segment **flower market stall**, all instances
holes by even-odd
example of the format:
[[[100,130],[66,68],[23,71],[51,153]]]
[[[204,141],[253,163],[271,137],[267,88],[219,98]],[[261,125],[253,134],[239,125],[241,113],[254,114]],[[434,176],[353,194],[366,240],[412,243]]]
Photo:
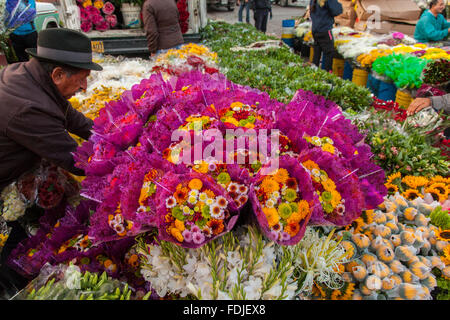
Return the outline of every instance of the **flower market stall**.
[[[188,44],[161,54],[152,60],[97,55],[95,59],[105,69],[90,76],[87,90],[70,99],[73,106],[94,120],[93,134],[88,141],[80,141],[74,159],[87,175],[78,180],[48,164],[4,189],[1,194],[0,245],[8,239],[7,221],[19,221],[28,206],[34,203],[47,210],[27,238],[9,256],[7,264],[30,281],[13,299],[62,300],[232,299],[237,300],[449,300],[450,273],[449,159],[442,131],[449,121],[445,117],[425,112],[408,119],[397,103],[376,98],[369,89],[313,67],[285,45],[245,24],[230,25],[222,22],[211,22],[202,30],[202,44]],[[398,58],[397,46],[361,52],[355,47],[362,65],[381,65],[380,73],[397,84],[413,84],[425,94],[446,92],[444,75],[448,68],[448,57],[426,58],[410,55]],[[396,66],[425,63],[421,71],[406,78],[381,63],[383,58],[396,60]]]

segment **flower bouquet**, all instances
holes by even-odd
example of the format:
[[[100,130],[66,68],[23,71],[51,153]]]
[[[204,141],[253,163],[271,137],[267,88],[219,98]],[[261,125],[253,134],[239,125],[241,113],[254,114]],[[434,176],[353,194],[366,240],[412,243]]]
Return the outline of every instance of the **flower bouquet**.
[[[181,29],[181,31],[183,34],[187,32],[189,27],[188,18],[189,20],[189,13],[187,7],[187,1],[185,0],[179,0],[178,2],[177,0],[177,5],[179,13],[179,21]]]
[[[80,11],[81,25],[81,30],[84,32],[89,32],[93,30],[104,31],[111,29],[117,26],[117,17],[114,13],[115,9],[114,5],[108,1],[104,2],[104,0],[94,0],[94,2],[91,0],[77,0],[77,4]]]
[[[438,59],[430,62],[424,70],[422,75],[424,84],[431,86],[445,89],[446,85],[448,85],[450,80],[450,60],[446,59]]]
[[[285,156],[279,157],[279,168],[275,169],[271,168],[272,163],[263,167],[261,171],[252,179],[252,187],[250,193],[250,197],[255,215],[262,232],[270,239],[282,245],[293,245],[297,243],[302,239],[307,225],[313,213],[319,209],[319,205],[318,198],[313,189],[311,179],[308,173],[299,163],[295,157]]]
[[[158,191],[157,197],[158,207],[157,205],[159,239],[172,242],[187,248],[197,248],[232,229],[238,218],[238,211],[234,201],[227,194],[225,190],[221,187],[211,178],[206,175],[193,172],[179,175],[171,173],[164,175],[161,181],[161,187]]]
[[[5,245],[10,233],[11,229],[7,224],[5,220],[0,215],[0,255],[2,251],[4,246]],[[1,205],[0,203],[0,207],[1,209]]]

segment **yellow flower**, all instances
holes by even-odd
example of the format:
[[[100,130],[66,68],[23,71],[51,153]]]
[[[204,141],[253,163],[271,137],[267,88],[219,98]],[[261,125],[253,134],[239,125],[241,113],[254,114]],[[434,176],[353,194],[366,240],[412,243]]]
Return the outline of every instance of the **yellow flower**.
[[[193,166],[193,170],[200,173],[207,173],[208,171],[208,163],[207,163],[204,161],[203,161],[199,164],[197,164]]]
[[[94,3],[94,7],[98,8],[99,9],[103,9],[101,8],[105,5],[104,4],[102,0],[96,0]]]
[[[234,102],[230,105],[230,109],[237,108],[241,109],[242,107],[243,109],[244,104],[241,102]]]
[[[289,174],[287,170],[283,168],[279,168],[276,173],[275,173],[273,177],[275,181],[279,183],[283,183],[284,184],[287,180],[289,178]]]
[[[443,241],[450,242],[450,229],[442,230],[440,227],[438,231],[437,229],[435,232],[437,240]]]
[[[431,194],[431,195],[435,201],[443,202],[447,199],[446,198],[445,196],[441,194],[439,190],[431,187],[428,187],[427,189],[426,187],[424,192],[427,193]]]
[[[231,117],[227,118],[226,117],[225,121],[222,122],[226,123],[230,123],[237,127],[239,126],[239,122],[234,118]]]
[[[303,166],[309,171],[313,171],[311,170],[316,169],[320,170],[319,166],[314,162],[312,160],[308,160],[304,162],[303,161]]]
[[[430,189],[434,189],[438,191],[441,196],[446,199],[447,199],[449,192],[449,186],[444,183],[434,183],[429,186]]]
[[[450,263],[450,244],[448,244],[445,248],[444,246],[443,252],[443,256],[441,256],[442,261],[447,265],[449,265]]]
[[[328,179],[322,182],[322,184],[323,188],[327,191],[331,191],[330,192],[336,189],[336,186],[333,180],[329,179]]]
[[[423,195],[416,189],[409,189],[402,193],[402,195],[403,197],[408,200],[413,200],[419,197],[423,198]]]
[[[327,143],[323,145],[322,148],[323,151],[328,152],[332,154],[336,153],[335,152],[335,147],[332,145]]]
[[[395,194],[399,190],[397,185],[389,183],[386,183],[385,185],[387,189],[389,195],[390,194]]]
[[[92,1],[90,0],[85,0],[82,5],[84,8],[89,7],[87,6],[92,6]]]
[[[265,177],[262,182],[260,186],[264,193],[269,193],[269,194],[275,191],[279,191],[280,188],[279,185],[273,178],[269,177]]]
[[[340,193],[335,190],[331,191],[330,191],[332,195],[331,204],[333,207],[334,208],[340,203],[342,199]]]
[[[300,215],[301,219],[307,218],[306,217],[310,212],[310,208],[308,203],[306,200],[302,200],[298,202],[298,212]]]
[[[392,183],[395,179],[400,178],[401,178],[401,173],[399,172],[392,174],[389,176],[388,175],[387,183]]]

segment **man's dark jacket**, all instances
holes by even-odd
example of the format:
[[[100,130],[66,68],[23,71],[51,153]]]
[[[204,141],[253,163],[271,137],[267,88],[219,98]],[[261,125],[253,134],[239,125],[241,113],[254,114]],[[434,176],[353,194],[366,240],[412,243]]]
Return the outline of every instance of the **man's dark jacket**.
[[[336,0],[327,0],[322,8],[318,2],[320,1],[312,0],[310,2],[310,15],[312,22],[312,33],[323,33],[327,32],[332,29],[335,21],[333,18],[343,13],[343,8],[341,4]],[[315,5],[315,11],[312,10],[313,5]]]
[[[44,70],[37,60],[33,58],[28,62],[12,64],[0,71],[0,190],[16,179],[23,173],[38,166],[42,158],[44,158],[74,174],[83,175],[84,171],[75,167],[72,153],[77,149],[77,143],[69,134],[69,132],[85,139],[89,138],[93,122],[81,113],[75,110],[65,98],[61,95],[48,74]]]

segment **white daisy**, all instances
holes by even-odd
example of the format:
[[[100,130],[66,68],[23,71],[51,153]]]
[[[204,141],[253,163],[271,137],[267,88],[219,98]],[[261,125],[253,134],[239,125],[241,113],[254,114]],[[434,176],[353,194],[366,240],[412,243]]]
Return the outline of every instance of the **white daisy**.
[[[187,194],[190,196],[197,197],[199,193],[199,191],[195,189],[193,189]]]
[[[234,182],[230,182],[227,188],[227,191],[230,192],[238,192],[239,186],[238,184]]]
[[[211,217],[219,220],[223,213],[223,209],[215,203],[216,204],[213,204],[210,211]]]
[[[274,200],[275,203],[280,197],[280,193],[277,191],[275,191],[270,194],[270,198]]]
[[[244,185],[239,185],[238,189],[237,190],[238,193],[241,194],[247,194],[248,192],[248,187]]]
[[[146,206],[142,206],[142,204],[139,208],[138,207],[136,211],[139,215],[140,214],[144,213],[148,211]],[[167,205],[167,198],[166,200],[166,207]]]
[[[228,203],[228,201],[222,196],[217,196],[216,199],[215,204],[217,204],[221,209],[225,209],[227,207]]]
[[[189,196],[188,199],[188,203],[194,205],[197,203],[197,197],[195,196]]]
[[[210,206],[214,204],[214,200],[210,198],[209,197],[206,201],[206,203],[209,207]]]
[[[272,199],[268,199],[265,204],[265,206],[269,208],[273,208],[275,204],[275,201]]]
[[[189,215],[191,210],[188,206],[183,206],[182,211],[184,215]]]
[[[177,205],[176,199],[172,196],[171,196],[166,199],[166,207],[168,208],[172,208]],[[140,208],[143,207],[142,205]],[[145,207],[144,208],[145,210]],[[138,209],[139,211],[139,208]]]
[[[343,216],[343,215],[345,212],[345,206],[341,203],[337,205],[336,210],[337,214],[341,216]]]
[[[213,162],[211,163],[209,163],[208,166],[208,170],[211,171],[215,171],[217,167],[215,163]]]
[[[312,169],[311,171],[312,175],[316,177],[320,177],[321,173],[320,174],[320,170],[316,169]]]
[[[206,193],[202,192],[203,193],[200,193],[198,197],[199,201],[206,202],[208,198],[208,195]]]

